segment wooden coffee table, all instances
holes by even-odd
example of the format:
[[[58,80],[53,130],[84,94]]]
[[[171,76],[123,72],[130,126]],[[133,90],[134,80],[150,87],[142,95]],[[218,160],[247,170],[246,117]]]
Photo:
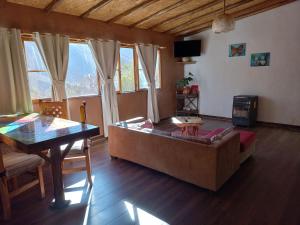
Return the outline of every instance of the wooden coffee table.
[[[197,135],[199,128],[200,125],[203,124],[203,120],[199,117],[183,116],[179,116],[181,117],[174,117],[172,118],[172,122],[177,126],[181,128],[182,135],[188,136],[189,135],[193,135],[193,136]]]

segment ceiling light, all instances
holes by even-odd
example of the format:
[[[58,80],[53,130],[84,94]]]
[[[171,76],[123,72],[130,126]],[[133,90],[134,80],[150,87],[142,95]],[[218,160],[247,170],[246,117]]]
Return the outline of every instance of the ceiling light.
[[[222,15],[218,15],[214,20],[212,24],[212,29],[214,33],[222,33],[228,32],[234,30],[235,24],[235,22],[234,17],[228,14],[226,14],[226,1],[224,0],[224,5],[223,10],[224,10]]]

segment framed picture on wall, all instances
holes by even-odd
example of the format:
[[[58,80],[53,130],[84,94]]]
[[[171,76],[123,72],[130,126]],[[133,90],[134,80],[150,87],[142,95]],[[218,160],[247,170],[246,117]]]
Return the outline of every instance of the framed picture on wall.
[[[269,66],[270,64],[270,53],[268,52],[264,53],[257,53],[251,54],[251,61],[250,63],[251,67],[265,66]]]
[[[244,56],[246,55],[246,43],[242,43],[238,44],[231,44],[229,47],[229,57],[233,57]]]

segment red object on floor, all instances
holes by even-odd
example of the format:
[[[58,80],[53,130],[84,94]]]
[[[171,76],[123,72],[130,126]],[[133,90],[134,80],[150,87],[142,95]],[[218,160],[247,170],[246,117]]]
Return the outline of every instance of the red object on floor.
[[[240,130],[238,131],[240,134],[240,151],[242,152],[246,151],[249,146],[253,143],[253,140],[254,142],[256,138],[256,134],[254,132],[248,131]]]

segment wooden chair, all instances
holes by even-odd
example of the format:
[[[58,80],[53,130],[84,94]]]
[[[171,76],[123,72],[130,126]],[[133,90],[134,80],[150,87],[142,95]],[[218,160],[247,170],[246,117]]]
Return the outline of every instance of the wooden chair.
[[[0,193],[3,211],[5,221],[11,218],[11,199],[38,184],[40,188],[41,199],[45,197],[45,192],[43,174],[42,167],[44,160],[36,155],[23,153],[4,144],[0,142]],[[37,178],[19,187],[17,178],[22,175],[29,171],[33,171],[35,169],[37,173]],[[12,188],[9,189],[8,181],[12,181]]]
[[[89,147],[87,139],[83,139],[75,142],[69,152],[66,156],[63,162],[62,169],[63,167],[63,174],[67,174],[79,172],[86,171],[89,184],[92,185],[91,167],[90,154]],[[65,101],[60,102],[50,101],[42,101],[42,99],[39,103],[40,109],[40,114],[50,116],[57,117],[65,119],[68,119],[67,102]],[[84,123],[86,122],[86,104],[87,103],[83,102],[80,107],[80,113],[85,116],[81,116],[81,122]],[[85,166],[73,166],[73,162],[85,161]],[[66,145],[60,147],[63,151],[65,147],[66,148]],[[72,166],[67,168],[67,164]]]
[[[39,100],[39,103],[40,113],[43,115],[55,117],[66,119],[68,119],[68,115],[67,104],[66,100],[60,101],[49,101]]]

